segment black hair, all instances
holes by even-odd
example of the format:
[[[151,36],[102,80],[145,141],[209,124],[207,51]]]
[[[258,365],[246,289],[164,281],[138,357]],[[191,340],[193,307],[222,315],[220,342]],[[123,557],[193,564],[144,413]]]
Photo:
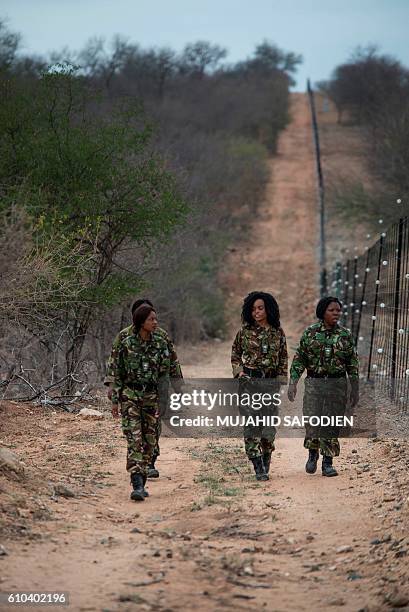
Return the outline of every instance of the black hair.
[[[133,312],[133,324],[136,331],[139,331],[143,324],[149,316],[151,312],[155,312],[154,308],[147,304],[143,303]]]
[[[145,298],[141,299],[137,299],[133,304],[131,310],[132,316],[135,311],[138,308],[143,304],[146,304],[153,308],[153,303],[148,299]]]
[[[280,326],[280,314],[277,302],[271,294],[259,291],[255,291],[248,294],[244,300],[242,308],[242,322],[251,325],[255,324],[252,313],[254,302],[259,299],[263,300],[265,307],[268,322],[273,328],[278,329]]]
[[[334,302],[338,304],[341,308],[342,310],[342,304],[340,300],[336,297],[329,296],[327,297],[321,298],[318,303],[316,309],[316,315],[318,319],[322,320],[324,319],[324,315],[329,305]]]

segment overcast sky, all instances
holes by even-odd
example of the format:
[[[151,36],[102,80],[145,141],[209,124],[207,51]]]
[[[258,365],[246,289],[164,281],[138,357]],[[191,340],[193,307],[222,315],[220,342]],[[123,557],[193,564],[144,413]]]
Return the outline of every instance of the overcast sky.
[[[179,52],[187,42],[206,40],[228,48],[228,60],[233,62],[245,58],[251,54],[256,44],[266,39],[275,43],[285,50],[303,54],[304,62],[297,75],[297,90],[304,90],[307,76],[315,81],[327,78],[336,65],[346,60],[356,46],[377,43],[385,53],[395,56],[409,67],[409,44],[408,40],[409,0],[245,0],[1,0],[0,16],[8,19],[8,28],[22,34],[25,53],[42,54],[67,46],[78,51],[91,36],[101,36],[111,39],[114,34],[121,34],[144,47],[159,46],[170,46]]]

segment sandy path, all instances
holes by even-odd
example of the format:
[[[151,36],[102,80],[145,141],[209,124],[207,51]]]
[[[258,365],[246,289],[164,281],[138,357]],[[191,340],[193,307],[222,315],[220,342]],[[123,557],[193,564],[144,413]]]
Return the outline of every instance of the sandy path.
[[[66,452],[69,478],[60,467],[59,477],[80,492],[74,499],[54,499],[52,509],[54,521],[43,522],[38,542],[32,538],[5,542],[9,555],[3,558],[1,590],[69,590],[72,610],[260,610],[288,611],[293,610],[381,610],[378,560],[368,563],[370,544],[384,526],[373,510],[383,487],[373,471],[371,486],[356,469],[355,458],[371,462],[372,446],[365,441],[345,441],[339,463],[340,477],[324,480],[319,473],[309,478],[304,472],[305,454],[301,440],[279,439],[273,459],[271,481],[256,484],[244,455],[241,440],[200,440],[163,438],[160,462],[161,479],[149,483],[150,500],[137,504],[128,501],[129,487],[124,467],[125,445],[116,424],[108,418],[102,423],[86,423],[71,415],[57,415],[52,423],[43,424],[59,457]],[[311,319],[317,294],[315,180],[308,109],[304,95],[293,95],[293,120],[280,139],[278,156],[272,163],[272,177],[265,203],[244,244],[231,252],[223,277],[228,294],[232,333],[237,327],[240,303],[246,292],[258,288],[273,292],[280,302],[283,326],[293,348],[302,329]],[[230,342],[214,342],[182,352],[185,375],[195,377],[230,376],[229,358]],[[28,459],[33,477],[53,479],[52,464],[47,463],[49,445],[45,444],[42,453],[32,445]],[[66,433],[71,432],[80,440],[82,432],[95,435],[96,445],[76,447],[76,456],[71,456]],[[82,489],[72,470],[80,472],[86,465],[88,479]],[[103,452],[97,478],[95,463]],[[24,449],[24,439],[18,440],[17,450]]]
[[[281,322],[287,336],[289,347],[295,348],[301,332],[311,320],[318,294],[317,237],[317,224],[315,172],[309,109],[304,94],[292,94],[291,123],[280,138],[277,156],[270,162],[271,178],[266,191],[266,199],[260,207],[259,214],[241,243],[232,248],[221,276],[221,285],[225,286],[229,328],[232,337],[239,327],[241,304],[244,296],[251,291],[259,289],[273,293],[279,303],[281,314]],[[231,376],[230,359],[231,341],[221,343],[214,343],[190,350],[184,355],[184,370],[188,376]]]

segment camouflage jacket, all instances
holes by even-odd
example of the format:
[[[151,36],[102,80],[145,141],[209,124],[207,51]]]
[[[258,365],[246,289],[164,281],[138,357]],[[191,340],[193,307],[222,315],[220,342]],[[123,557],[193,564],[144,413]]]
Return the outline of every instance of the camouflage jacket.
[[[106,375],[104,379],[104,385],[109,385],[114,383],[114,370],[116,366],[115,361],[117,353],[117,350],[121,344],[122,340],[133,334],[133,325],[130,325],[119,332],[114,341],[111,353],[106,366]],[[170,364],[169,376],[174,379],[179,378],[183,378],[182,372],[174,346],[169,336],[165,330],[161,328],[157,328],[154,333],[154,335],[161,335],[167,344],[169,354]]]
[[[336,374],[347,373],[351,380],[358,380],[359,374],[359,364],[358,357],[350,330],[337,324],[333,329],[327,329],[323,322],[319,321],[308,327],[303,333],[291,366],[290,377],[292,382],[297,382],[306,368],[316,374]]]
[[[243,370],[243,366],[266,371],[267,375],[271,372],[280,379],[281,384],[287,383],[288,358],[286,340],[284,332],[282,328],[275,329],[271,327],[266,328],[256,325],[251,326],[245,323],[239,331],[236,336],[232,346],[231,360],[233,372],[233,376],[236,377]]]
[[[117,403],[125,398],[134,399],[143,397],[145,392],[139,387],[143,385],[147,386],[147,390],[152,394],[152,390],[158,385],[160,379],[169,376],[170,368],[170,358],[168,345],[163,335],[154,332],[148,340],[143,340],[139,334],[135,333],[132,328],[131,333],[120,340],[116,339],[111,355],[111,370],[113,377],[113,387],[112,402]]]

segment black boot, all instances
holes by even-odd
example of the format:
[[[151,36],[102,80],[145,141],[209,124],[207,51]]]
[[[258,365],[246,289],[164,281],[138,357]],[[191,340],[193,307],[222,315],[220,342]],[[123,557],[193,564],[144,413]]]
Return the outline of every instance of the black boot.
[[[159,472],[155,467],[155,463],[157,459],[158,456],[155,452],[152,456],[151,463],[148,468],[147,477],[150,478],[158,478],[159,476]]]
[[[263,462],[266,474],[270,473],[269,472],[271,460],[272,453],[271,452],[267,452],[263,454]]]
[[[256,479],[259,481],[264,481],[269,480],[269,477],[265,470],[262,457],[258,456],[250,459],[253,464],[256,475]]]
[[[305,469],[308,474],[313,474],[316,472],[317,468],[317,462],[319,457],[319,453],[318,450],[313,449],[309,449],[309,456],[305,466]]]
[[[325,476],[330,477],[339,475],[338,474],[334,467],[333,469],[332,463],[333,459],[331,456],[325,456],[324,454],[322,462],[322,475]]]
[[[141,473],[131,473],[131,482],[133,487],[133,491],[131,493],[131,499],[135,501],[144,501],[145,497],[144,485],[143,476]]]

